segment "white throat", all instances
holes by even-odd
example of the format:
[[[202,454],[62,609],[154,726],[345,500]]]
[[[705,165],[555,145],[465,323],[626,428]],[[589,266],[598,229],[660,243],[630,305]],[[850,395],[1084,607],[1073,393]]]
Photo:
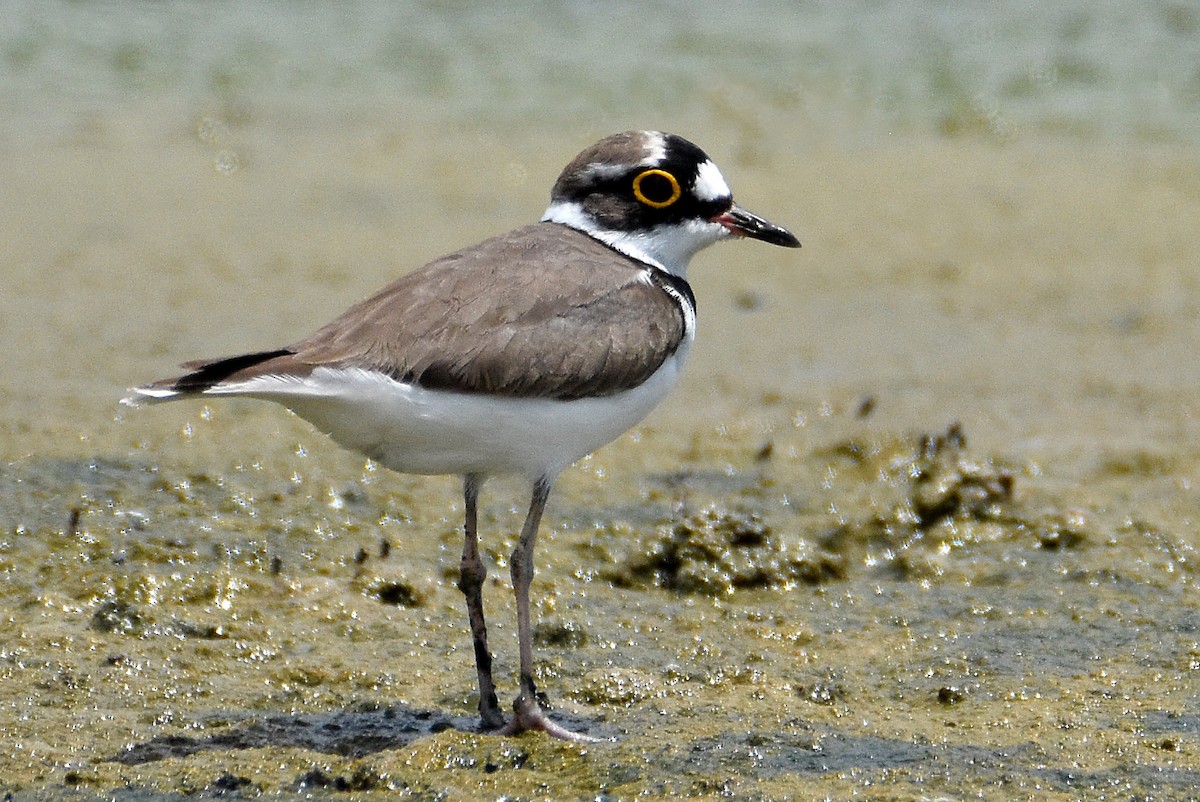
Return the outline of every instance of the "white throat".
[[[686,278],[687,269],[692,257],[702,249],[730,235],[730,231],[718,223],[700,220],[687,220],[673,225],[662,225],[644,231],[625,231],[603,228],[596,220],[585,213],[579,203],[558,200],[551,203],[541,220],[562,224],[580,231],[637,260],[653,265],[682,278]]]

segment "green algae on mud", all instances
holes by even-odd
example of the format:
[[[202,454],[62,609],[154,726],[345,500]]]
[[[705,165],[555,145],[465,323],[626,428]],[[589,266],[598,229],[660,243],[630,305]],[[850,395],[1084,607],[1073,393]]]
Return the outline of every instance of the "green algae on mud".
[[[454,131],[435,144],[417,130],[398,135],[306,132],[312,142],[266,148],[232,175],[213,173],[210,151],[189,140],[151,153],[113,128],[101,147],[73,141],[0,164],[4,184],[32,202],[10,210],[4,319],[24,336],[4,340],[6,366],[23,379],[0,396],[0,611],[6,626],[0,657],[0,793],[51,798],[373,794],[381,798],[745,798],[1188,797],[1199,783],[1200,607],[1196,600],[1196,478],[1200,473],[1195,253],[1200,252],[1200,173],[1193,155],[1163,150],[935,142],[800,157],[781,133],[757,138],[760,156],[739,167],[738,193],[805,231],[802,265],[726,252],[692,271],[704,319],[679,391],[643,427],[567,472],[555,488],[538,552],[539,683],[563,718],[617,742],[585,747],[475,735],[471,652],[455,577],[461,546],[458,481],[392,476],[342,452],[280,409],[238,403],[162,408],[112,419],[119,391],[193,355],[290,340],[420,259],[395,242],[440,253],[508,225],[497,211],[542,207],[541,147]],[[490,576],[486,593],[502,697],[514,693],[515,641],[507,568],[525,492],[499,481],[487,485],[480,516]],[[402,221],[347,213],[386,183],[380,206],[406,208]],[[483,186],[476,177],[502,156],[518,180]],[[139,214],[98,220],[95,196]],[[402,205],[410,196],[439,199],[429,208]],[[709,151],[731,152],[722,134]]]
[[[1185,601],[1194,588],[1189,546],[1163,533],[1111,524],[1111,511],[1056,510],[1036,488],[1038,472],[972,453],[960,428],[933,435],[862,433],[786,459],[751,448],[720,472],[701,470],[714,453],[700,452],[694,472],[624,479],[664,515],[653,527],[569,490],[554,517],[537,583],[541,685],[566,721],[616,742],[579,748],[532,735],[511,740],[474,734],[470,657],[453,572],[456,544],[452,491],[422,499],[407,479],[365,472],[335,493],[251,474],[199,475],[166,467],[108,461],[12,463],[0,475],[0,496],[17,500],[0,554],[10,630],[0,665],[14,755],[5,766],[6,791],[71,798],[94,793],[203,795],[354,792],[420,799],[460,794],[522,798],[718,796],[771,799],[848,795],[885,784],[896,798],[992,787],[1002,793],[1057,798],[1108,791],[1186,792],[1196,780],[1195,674],[1200,666],[1200,611]],[[835,468],[855,490],[841,495],[838,513],[779,504],[781,485],[814,482]],[[500,676],[513,665],[506,582],[489,583]],[[642,570],[666,542],[678,545],[675,574]],[[836,571],[795,574],[797,553],[816,554]],[[400,607],[378,592],[387,583],[421,589]],[[430,548],[414,547],[411,534],[427,526],[440,533]],[[489,515],[489,530],[502,529],[520,507],[514,490],[511,515]],[[713,542],[750,551],[741,563]],[[512,535],[489,556],[501,565]],[[736,580],[752,564],[754,582]]]

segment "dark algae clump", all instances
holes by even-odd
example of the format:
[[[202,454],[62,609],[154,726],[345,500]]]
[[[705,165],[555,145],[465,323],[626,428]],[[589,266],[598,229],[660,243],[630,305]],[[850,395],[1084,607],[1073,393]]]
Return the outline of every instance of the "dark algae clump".
[[[680,593],[725,596],[739,589],[790,587],[798,583],[815,584],[841,577],[845,571],[837,557],[804,547],[803,541],[792,547],[756,513],[739,510],[729,510],[714,504],[677,522],[665,522],[655,527],[654,535],[637,543],[638,550],[627,556],[619,569],[607,571],[604,577],[621,587],[651,584]]]

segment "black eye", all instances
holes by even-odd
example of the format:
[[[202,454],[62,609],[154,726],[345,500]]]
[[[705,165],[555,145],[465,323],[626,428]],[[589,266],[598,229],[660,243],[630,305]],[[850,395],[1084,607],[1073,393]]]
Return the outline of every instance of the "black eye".
[[[671,173],[658,169],[651,169],[642,172],[634,178],[632,186],[635,198],[640,202],[653,208],[659,209],[667,207],[676,202],[681,196],[681,189],[679,183]]]

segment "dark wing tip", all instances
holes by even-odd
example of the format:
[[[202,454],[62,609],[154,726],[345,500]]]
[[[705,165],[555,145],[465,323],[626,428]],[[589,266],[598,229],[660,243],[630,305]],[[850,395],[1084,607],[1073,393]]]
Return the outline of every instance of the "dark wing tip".
[[[182,393],[198,393],[209,389],[244,370],[272,359],[293,354],[290,349],[276,349],[224,358],[185,363],[183,367],[191,369],[189,373],[177,378],[154,383],[151,387],[159,387]]]

